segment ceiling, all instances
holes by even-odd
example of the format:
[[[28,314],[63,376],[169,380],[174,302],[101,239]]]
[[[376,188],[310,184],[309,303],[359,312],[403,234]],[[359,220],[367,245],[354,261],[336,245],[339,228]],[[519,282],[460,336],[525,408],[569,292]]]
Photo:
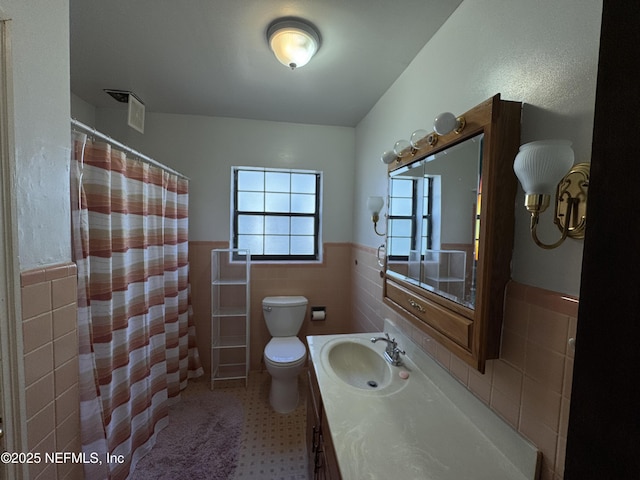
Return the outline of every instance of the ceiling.
[[[185,2],[161,0],[70,0],[70,58],[71,92],[96,107],[124,108],[102,90],[115,89],[131,91],[144,102],[147,112],[202,115],[327,125],[354,126],[364,117],[461,2],[454,0],[192,0]],[[266,39],[266,27],[275,19],[284,16],[302,17],[316,25],[321,34],[321,47],[309,64],[293,71],[280,64],[270,51]]]

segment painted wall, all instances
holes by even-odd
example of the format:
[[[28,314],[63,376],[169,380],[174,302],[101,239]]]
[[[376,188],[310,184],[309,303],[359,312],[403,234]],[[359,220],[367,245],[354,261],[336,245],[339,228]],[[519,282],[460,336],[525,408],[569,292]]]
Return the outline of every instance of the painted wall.
[[[16,196],[20,269],[24,271],[39,266],[66,262],[71,259],[70,236],[69,178],[70,138],[68,121],[70,109],[69,78],[69,27],[68,0],[32,0],[27,2],[19,0],[1,0],[0,14],[3,19],[11,19],[11,36],[13,63],[12,77],[14,98]]]
[[[216,117],[147,113],[145,120],[145,131],[143,135],[128,127],[124,110],[112,109],[96,109],[96,127],[101,131],[190,177],[190,241],[229,241],[231,165],[310,169],[322,171],[324,180],[322,237],[324,242],[350,242],[352,238],[352,225],[353,209],[351,192],[354,184],[355,132],[354,128],[296,124]]]
[[[96,108],[76,95],[71,92],[71,116],[73,119],[83,123],[89,126],[94,126],[96,119]]]
[[[358,126],[356,132],[356,182],[354,194],[354,243],[376,248],[380,241],[373,232],[366,209],[368,195],[387,195],[386,166],[379,161],[382,152],[391,148],[398,139],[408,139],[413,131],[420,128],[430,129],[435,116],[443,111],[462,113],[497,93],[504,99],[524,102],[521,143],[548,138],[566,138],[572,140],[577,162],[590,161],[602,1],[598,0],[537,1],[519,0],[465,0]],[[529,216],[523,205],[524,193],[520,188],[517,197],[515,243],[511,276],[520,283],[575,295],[579,292],[582,252],[582,241],[569,240],[555,251],[545,251],[535,246],[529,236]],[[548,242],[556,241],[560,234],[547,213],[540,227],[540,237]]]

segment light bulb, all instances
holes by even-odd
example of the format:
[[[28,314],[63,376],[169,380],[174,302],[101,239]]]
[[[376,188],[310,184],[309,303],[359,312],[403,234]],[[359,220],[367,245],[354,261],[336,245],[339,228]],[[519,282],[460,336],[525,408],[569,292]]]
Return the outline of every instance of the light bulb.
[[[428,143],[427,139],[429,132],[423,129],[420,129],[413,132],[410,138],[410,143],[414,149],[418,150]]]
[[[435,117],[434,122],[434,128],[435,132],[439,135],[445,135],[449,133],[458,127],[458,121],[453,113],[449,112],[445,112]]]
[[[382,163],[387,164],[389,164],[393,162],[398,158],[394,151],[393,150],[389,150],[382,153],[381,159]]]
[[[394,148],[395,149],[393,149],[398,158],[402,158],[408,156],[411,152],[411,144],[406,140],[400,140],[395,143]]]

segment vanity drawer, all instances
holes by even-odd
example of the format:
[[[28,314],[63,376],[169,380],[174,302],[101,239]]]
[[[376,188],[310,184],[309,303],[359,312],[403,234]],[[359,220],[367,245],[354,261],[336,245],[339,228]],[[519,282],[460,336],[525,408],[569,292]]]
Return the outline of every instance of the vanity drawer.
[[[387,280],[386,285],[386,296],[399,307],[421,320],[466,349],[471,350],[472,327],[473,321],[455,314],[448,310],[426,299],[421,297],[393,282]]]

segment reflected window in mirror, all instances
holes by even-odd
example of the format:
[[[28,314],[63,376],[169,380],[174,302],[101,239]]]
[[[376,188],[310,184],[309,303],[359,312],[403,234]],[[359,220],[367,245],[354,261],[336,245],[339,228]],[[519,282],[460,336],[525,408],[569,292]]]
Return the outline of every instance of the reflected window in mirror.
[[[388,250],[389,260],[408,261],[409,252],[415,249],[415,236],[417,220],[417,216],[416,212],[417,206],[416,198],[417,180],[412,178],[392,178],[390,182],[389,191],[388,240]]]
[[[432,249],[433,241],[433,234],[434,230],[433,225],[434,186],[436,178],[432,177],[426,177],[424,182],[423,209],[422,222],[421,251],[424,251],[428,249]],[[437,178],[439,184],[439,177],[438,179]]]

